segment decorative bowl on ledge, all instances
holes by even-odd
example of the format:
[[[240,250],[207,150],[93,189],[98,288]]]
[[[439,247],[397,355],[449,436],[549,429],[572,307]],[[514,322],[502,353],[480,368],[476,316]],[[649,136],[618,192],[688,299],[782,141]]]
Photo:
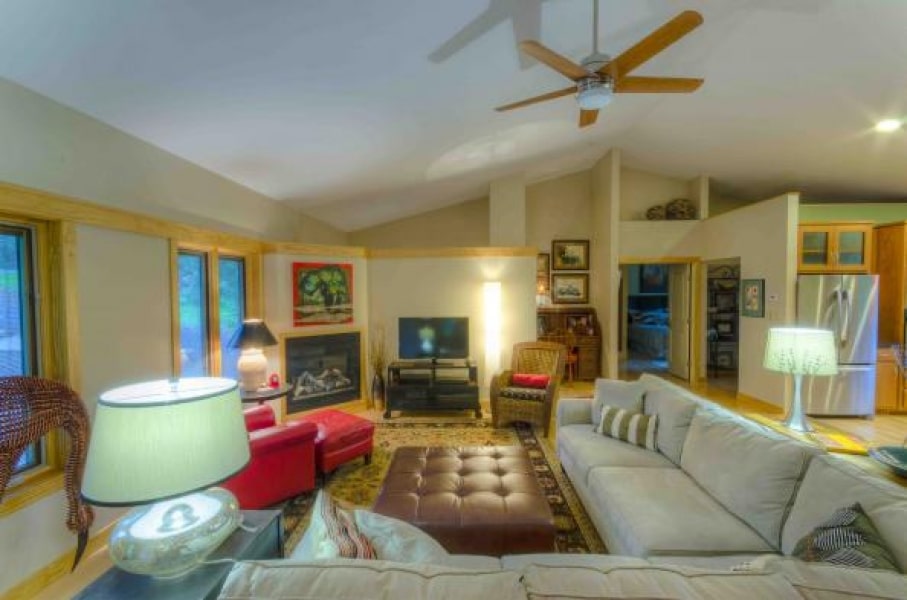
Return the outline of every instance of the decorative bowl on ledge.
[[[882,446],[870,448],[868,452],[871,457],[877,461],[887,466],[898,475],[902,477],[907,477],[907,447],[903,446]]]

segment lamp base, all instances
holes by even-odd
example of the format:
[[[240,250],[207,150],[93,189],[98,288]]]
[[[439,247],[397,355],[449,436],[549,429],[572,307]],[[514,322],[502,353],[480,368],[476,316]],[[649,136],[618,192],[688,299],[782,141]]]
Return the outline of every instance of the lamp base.
[[[788,413],[782,421],[782,425],[790,429],[803,433],[810,432],[814,430],[808,421],[804,413],[801,398],[802,374],[794,374],[794,396]]]
[[[256,348],[242,350],[237,366],[241,389],[245,391],[255,391],[266,385],[268,362],[261,349]]]
[[[186,574],[196,567],[234,531],[241,521],[241,514],[237,500],[231,492],[222,488],[213,488],[169,500],[141,506],[132,510],[117,523],[110,536],[109,551],[112,560],[120,568],[128,572],[162,578],[175,578]]]

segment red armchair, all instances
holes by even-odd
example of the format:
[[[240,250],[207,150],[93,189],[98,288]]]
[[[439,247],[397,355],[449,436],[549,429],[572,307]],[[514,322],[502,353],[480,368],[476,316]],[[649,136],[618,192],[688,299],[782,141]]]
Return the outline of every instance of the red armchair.
[[[318,426],[304,422],[291,422],[281,425],[276,424],[274,412],[269,405],[265,404],[245,410],[244,415],[249,437],[251,458],[249,464],[239,473],[220,485],[234,493],[242,509],[256,509],[270,506],[306,491],[315,489],[315,439]]]

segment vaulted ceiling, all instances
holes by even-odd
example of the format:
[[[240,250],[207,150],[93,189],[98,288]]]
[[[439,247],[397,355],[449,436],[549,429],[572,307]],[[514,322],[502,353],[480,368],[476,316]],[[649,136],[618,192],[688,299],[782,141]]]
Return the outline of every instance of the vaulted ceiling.
[[[726,195],[754,199],[793,189],[814,200],[887,200],[907,198],[907,130],[882,136],[871,129],[877,118],[907,116],[907,3],[887,0],[601,0],[600,49],[614,56],[684,9],[701,11],[705,24],[643,66],[634,74],[705,77],[705,85],[691,95],[621,95],[601,113],[596,126],[578,129],[576,101],[569,97],[507,113],[494,113],[494,106],[564,87],[566,81],[550,69],[519,56],[515,42],[529,36],[577,62],[591,52],[592,0],[127,0],[0,0],[0,75],[347,231],[482,196],[493,179],[521,171],[530,181],[583,168],[612,147],[620,147],[629,166],[685,178],[706,174]]]

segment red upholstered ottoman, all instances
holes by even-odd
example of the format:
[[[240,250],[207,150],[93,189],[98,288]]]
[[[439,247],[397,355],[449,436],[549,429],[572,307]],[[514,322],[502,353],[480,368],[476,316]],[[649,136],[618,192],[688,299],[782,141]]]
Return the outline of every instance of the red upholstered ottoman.
[[[370,463],[375,425],[370,420],[337,410],[325,409],[304,416],[299,420],[316,424],[318,431],[315,440],[315,462],[319,473],[323,476],[332,472],[339,466],[360,456],[364,456],[366,465]]]

